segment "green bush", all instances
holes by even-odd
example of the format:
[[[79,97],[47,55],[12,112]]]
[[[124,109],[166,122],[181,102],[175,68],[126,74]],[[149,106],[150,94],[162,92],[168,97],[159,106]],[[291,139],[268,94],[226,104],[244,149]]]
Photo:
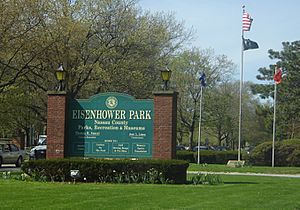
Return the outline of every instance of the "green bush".
[[[198,173],[200,174],[194,175],[191,179],[191,183],[195,185],[204,184],[214,185],[223,184],[223,180],[222,180],[220,175],[218,174],[202,174]]]
[[[250,156],[250,163],[254,165],[260,165],[258,166],[267,165],[271,165],[271,161],[272,147],[272,142],[265,142],[261,144],[260,144],[254,148]]]
[[[297,157],[298,153],[295,151],[300,150],[300,140],[283,140],[285,141],[276,142],[275,145],[275,163],[273,163],[277,166],[297,166]],[[254,165],[261,165],[259,166],[267,165],[271,165],[272,157],[272,143],[271,141],[269,142],[265,142],[257,146],[252,152],[250,158],[250,162]]]
[[[225,164],[229,161],[227,160],[233,160],[237,159],[237,151],[213,151],[207,150],[209,151],[201,151],[200,154],[200,161],[201,163],[214,164]],[[195,152],[195,160],[197,160],[197,152]]]
[[[189,151],[180,150],[176,152],[176,159],[181,160],[187,161],[191,163],[194,163],[195,162],[194,153],[195,152]]]
[[[288,156],[287,161],[293,166],[300,166],[300,151],[299,149],[296,149]]]
[[[175,160],[152,160],[148,159],[134,160],[123,159],[117,160],[93,159],[52,159],[48,160],[38,160],[25,162],[22,167],[22,170],[36,180],[59,181],[74,181],[70,175],[71,170],[80,170],[80,177],[75,181],[94,182],[130,183],[165,183],[169,182],[178,183],[186,183],[186,172],[189,164],[185,161]]]
[[[200,151],[200,161],[201,163],[216,164],[225,164],[229,161],[227,160],[236,160],[237,158],[237,151],[219,151],[207,150],[203,150],[205,151]],[[196,163],[198,158],[198,154],[197,152],[187,151],[177,151],[177,159],[184,160],[192,163]]]

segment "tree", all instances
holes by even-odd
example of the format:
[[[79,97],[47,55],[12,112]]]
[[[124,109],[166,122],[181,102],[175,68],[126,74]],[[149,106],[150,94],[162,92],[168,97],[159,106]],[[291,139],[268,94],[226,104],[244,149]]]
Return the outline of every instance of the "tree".
[[[45,15],[48,17],[43,20],[41,33],[43,40],[41,46],[46,46],[50,45],[50,49],[46,51],[37,59],[37,65],[31,72],[30,81],[39,88],[48,89],[53,85],[53,79],[54,71],[61,62],[67,72],[67,88],[72,97],[87,97],[101,91],[111,91],[126,92],[138,97],[146,97],[150,95],[159,78],[159,69],[164,66],[167,60],[189,37],[190,33],[185,31],[182,24],[175,22],[172,15],[151,15],[147,13],[142,13],[136,5],[136,1],[126,0],[109,1],[111,0],[99,1],[92,0],[86,1],[78,1],[55,0],[47,2]],[[45,74],[50,79],[45,83]]]
[[[172,61],[171,67],[173,71],[172,81],[176,89],[180,93],[179,100],[179,106],[178,111],[179,121],[181,129],[185,127],[189,134],[189,147],[192,148],[194,139],[195,130],[199,117],[200,88],[198,79],[201,73],[205,72],[208,85],[204,92],[211,90],[210,89],[221,81],[228,80],[233,69],[233,65],[231,61],[228,60],[226,56],[215,56],[212,50],[200,50],[196,48],[191,49],[193,50],[188,50],[184,51]]]
[[[40,48],[36,49],[34,43],[41,38],[39,38],[37,32],[41,24],[42,19],[44,18],[40,12],[36,9],[42,2],[35,0],[23,1],[1,1],[0,6],[1,6],[0,21],[1,26],[0,29],[0,93],[4,91],[5,88],[13,84],[20,78],[27,74],[34,63],[35,60],[42,50],[47,50],[47,46],[42,49]]]
[[[207,117],[205,123],[206,127],[208,128],[207,131],[210,135],[216,138],[219,146],[223,145],[227,146],[231,146],[233,149],[236,142],[233,140],[237,139],[238,123],[238,112],[239,108],[238,99],[239,94],[238,93],[238,83],[231,82],[224,82],[217,85],[207,92],[206,101],[206,109]]]
[[[283,42],[283,47],[282,51],[269,50],[269,58],[277,60],[276,64],[281,67],[284,75],[282,82],[277,87],[277,108],[276,112],[277,112],[276,126],[278,131],[277,135],[281,138],[292,138],[299,137],[300,133],[300,101],[299,97],[300,91],[299,84],[300,78],[299,72],[300,62],[300,41],[293,42]],[[260,68],[257,78],[264,81],[270,81],[267,84],[253,85],[252,90],[254,94],[258,94],[262,98],[272,98],[274,92],[273,77],[275,65],[274,64],[269,66],[269,68]],[[272,118],[268,116],[269,122],[269,125]]]
[[[77,0],[73,1],[65,0],[52,0],[46,1],[30,0],[2,1],[0,7],[4,9],[0,16],[1,20],[0,73],[0,93],[4,94],[25,88],[31,86],[32,101],[30,107],[31,112],[45,122],[46,118],[46,92],[56,87],[55,71],[61,63],[67,73],[66,81],[67,90],[71,97],[80,98],[87,98],[96,93],[108,91],[124,92],[140,98],[150,96],[154,88],[159,82],[159,71],[191,35],[190,31],[185,30],[183,24],[177,22],[171,14],[150,14],[139,9],[135,0],[118,0],[114,1],[108,0],[101,1],[95,0]],[[9,85],[14,85],[11,90]]]
[[[0,96],[0,102],[1,106],[0,113],[0,132],[5,134],[6,133],[16,136],[20,135],[20,132],[24,134],[25,139],[20,139],[28,141],[22,142],[25,146],[29,146],[34,142],[29,142],[29,140],[33,140],[35,134],[42,133],[44,128],[44,123],[40,120],[41,116],[37,115],[41,112],[34,112],[34,108],[37,106],[33,102],[35,97],[34,92],[31,87],[17,86],[12,85],[4,91]],[[24,85],[28,85],[25,82]]]
[[[221,82],[207,92],[206,97],[206,120],[205,118],[206,132],[217,140],[217,144],[229,147],[236,150],[238,144],[239,112],[239,82],[235,81]],[[257,107],[260,107],[260,102],[252,95],[250,87],[252,83],[245,81],[242,96],[243,94],[242,107],[242,130],[241,147],[245,146],[247,144],[256,145],[259,140],[266,138],[263,127],[260,127],[261,123],[260,118],[256,115]]]

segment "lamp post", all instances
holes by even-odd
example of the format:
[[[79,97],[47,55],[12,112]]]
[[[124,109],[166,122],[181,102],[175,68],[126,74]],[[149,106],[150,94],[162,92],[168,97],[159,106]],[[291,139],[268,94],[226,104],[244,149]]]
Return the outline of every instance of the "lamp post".
[[[172,71],[167,68],[163,69],[161,71],[161,77],[164,82],[164,89],[165,91],[168,90],[168,83],[171,77]]]
[[[65,82],[65,78],[66,72],[64,70],[62,65],[60,65],[58,69],[57,69],[55,73],[56,73],[56,77],[59,82],[58,91],[63,91],[65,88],[63,84],[64,80]]]

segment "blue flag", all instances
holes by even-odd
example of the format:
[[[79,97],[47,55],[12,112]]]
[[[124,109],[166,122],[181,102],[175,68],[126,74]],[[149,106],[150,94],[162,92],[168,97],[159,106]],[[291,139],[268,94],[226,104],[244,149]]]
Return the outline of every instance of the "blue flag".
[[[206,77],[205,73],[202,73],[200,77],[199,78],[200,83],[202,87],[205,87],[206,86],[206,82],[205,79],[206,81]]]

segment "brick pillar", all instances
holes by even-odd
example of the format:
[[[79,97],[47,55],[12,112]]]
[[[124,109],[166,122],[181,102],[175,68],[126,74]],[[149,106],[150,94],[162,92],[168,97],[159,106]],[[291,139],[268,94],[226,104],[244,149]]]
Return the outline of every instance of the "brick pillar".
[[[56,91],[54,92],[48,92],[47,118],[47,153],[46,157],[47,159],[58,158],[64,158],[65,148],[65,140],[66,130],[65,132],[66,124],[66,105],[67,99],[66,92],[62,91]]]
[[[153,158],[158,159],[174,159],[176,154],[176,141],[177,119],[177,97],[178,93],[173,91],[162,91],[160,92],[154,92],[154,126],[153,149]]]

